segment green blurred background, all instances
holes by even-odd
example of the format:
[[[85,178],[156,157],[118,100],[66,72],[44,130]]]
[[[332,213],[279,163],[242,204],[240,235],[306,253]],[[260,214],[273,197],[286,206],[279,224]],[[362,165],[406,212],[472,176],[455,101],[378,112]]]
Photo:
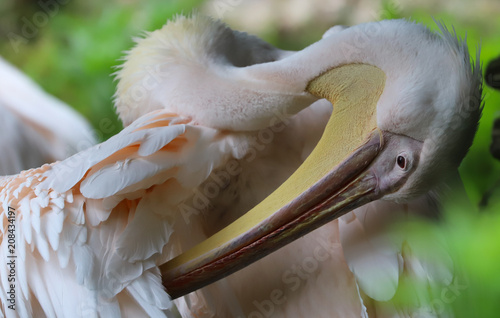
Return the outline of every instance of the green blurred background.
[[[299,49],[319,39],[330,26],[337,24],[349,25],[388,18],[408,18],[437,29],[432,17],[454,27],[460,36],[467,34],[467,39],[472,53],[480,43],[483,66],[500,54],[500,0],[458,1],[442,1],[438,3],[426,0],[404,1],[373,1],[315,0],[311,1],[227,0],[204,1],[196,0],[152,0],[148,1],[128,0],[99,1],[43,0],[0,0],[0,55],[20,68],[48,91],[76,109],[94,125],[98,138],[105,140],[119,131],[122,127],[114,112],[112,98],[116,86],[111,75],[124,51],[133,46],[132,37],[141,35],[144,30],[149,31],[159,28],[174,14],[190,12],[193,8],[226,21],[231,27],[259,35],[276,46],[287,49]],[[500,163],[489,154],[493,119],[500,116],[500,92],[485,87],[484,94],[485,108],[475,141],[460,170],[467,192],[474,208],[451,203],[447,205],[445,219],[436,226],[419,225],[412,228],[417,234],[438,232],[449,241],[459,265],[467,274],[469,279],[465,287],[459,290],[450,302],[459,317],[500,317],[500,249],[500,189],[494,188],[500,177]],[[487,191],[493,193],[486,207],[476,208]]]

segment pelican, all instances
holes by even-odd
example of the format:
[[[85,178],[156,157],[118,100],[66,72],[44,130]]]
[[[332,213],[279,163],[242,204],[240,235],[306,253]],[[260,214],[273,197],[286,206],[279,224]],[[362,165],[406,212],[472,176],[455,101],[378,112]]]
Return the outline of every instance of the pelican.
[[[2,260],[16,255],[16,281],[12,289],[7,282],[12,269],[7,261],[0,271],[2,311],[7,316],[97,316],[170,317],[174,298],[182,317],[366,317],[408,315],[408,309],[389,304],[404,274],[424,276],[430,286],[438,281],[449,285],[453,275],[447,264],[433,264],[432,260],[418,259],[405,242],[394,243],[384,235],[385,223],[392,223],[401,210],[427,213],[437,190],[454,173],[473,140],[481,110],[481,78],[478,63],[473,68],[466,44],[440,24],[441,33],[435,34],[423,26],[402,19],[329,29],[322,39],[299,52],[282,51],[253,36],[233,30],[218,21],[195,14],[190,17],[180,16],[142,39],[129,51],[117,76],[116,109],[126,128],[111,139],[62,161],[0,179],[3,220]],[[15,226],[16,247],[9,250],[6,233]]]
[[[0,57],[0,147],[3,151],[0,161],[0,175],[16,174],[23,170],[38,167],[45,163],[63,159],[96,143],[90,126],[86,120],[67,105],[46,93],[28,77]]]

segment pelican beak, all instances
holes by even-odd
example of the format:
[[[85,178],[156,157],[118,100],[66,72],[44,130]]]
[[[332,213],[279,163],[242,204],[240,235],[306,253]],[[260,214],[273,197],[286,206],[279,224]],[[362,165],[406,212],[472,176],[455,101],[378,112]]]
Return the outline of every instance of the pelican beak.
[[[173,298],[182,296],[216,281],[236,271],[245,267],[324,224],[358,207],[383,196],[378,187],[377,179],[370,169],[371,164],[383,148],[383,136],[376,124],[376,105],[385,85],[385,73],[376,67],[362,64],[350,64],[331,69],[309,82],[306,91],[318,97],[328,99],[335,107],[321,140],[311,154],[293,175],[275,191],[255,207],[233,223],[203,242],[166,263],[160,266],[163,283],[169,295]]]

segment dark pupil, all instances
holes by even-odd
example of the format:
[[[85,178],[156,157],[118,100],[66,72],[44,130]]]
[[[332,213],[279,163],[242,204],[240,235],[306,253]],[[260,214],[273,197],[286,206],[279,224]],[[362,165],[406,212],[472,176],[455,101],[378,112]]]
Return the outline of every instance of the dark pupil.
[[[397,159],[397,163],[400,168],[404,169],[405,167],[406,161],[405,163],[405,158],[402,156],[398,156]]]

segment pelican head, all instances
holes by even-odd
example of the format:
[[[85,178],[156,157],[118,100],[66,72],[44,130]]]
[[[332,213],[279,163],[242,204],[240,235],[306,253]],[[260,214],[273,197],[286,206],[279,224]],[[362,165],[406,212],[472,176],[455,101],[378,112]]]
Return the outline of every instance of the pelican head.
[[[267,198],[235,222],[204,242],[162,266],[164,284],[173,298],[203,286],[262,257],[327,222],[371,201],[380,199],[398,201],[411,199],[435,187],[457,168],[471,145],[481,113],[482,80],[479,62],[472,66],[466,43],[438,23],[440,33],[432,32],[422,25],[404,20],[381,21],[352,27],[330,29],[321,40],[298,52],[281,51],[252,36],[231,30],[221,23],[196,15],[190,18],[179,17],[162,28],[137,41],[137,46],[128,53],[127,60],[118,74],[119,82],[116,98],[118,112],[126,124],[145,112],[164,108],[193,119],[198,124],[230,131],[252,131],[273,125],[278,114],[292,116],[319,99],[327,98],[332,104],[334,109],[323,136],[311,155],[288,180]]]
[[[380,171],[378,175],[381,188],[390,187],[401,177],[404,181],[399,189],[384,196],[384,199],[399,201],[413,198],[431,189],[446,178],[450,173],[455,172],[471,145],[476,131],[482,108],[482,78],[479,58],[473,67],[466,44],[452,34],[443,25],[438,24],[442,34],[434,34],[419,25],[412,25],[414,34],[403,35],[412,42],[409,50],[401,51],[401,56],[395,60],[389,56],[388,75],[385,88],[377,105],[377,126],[388,135],[386,145],[376,162]]]

